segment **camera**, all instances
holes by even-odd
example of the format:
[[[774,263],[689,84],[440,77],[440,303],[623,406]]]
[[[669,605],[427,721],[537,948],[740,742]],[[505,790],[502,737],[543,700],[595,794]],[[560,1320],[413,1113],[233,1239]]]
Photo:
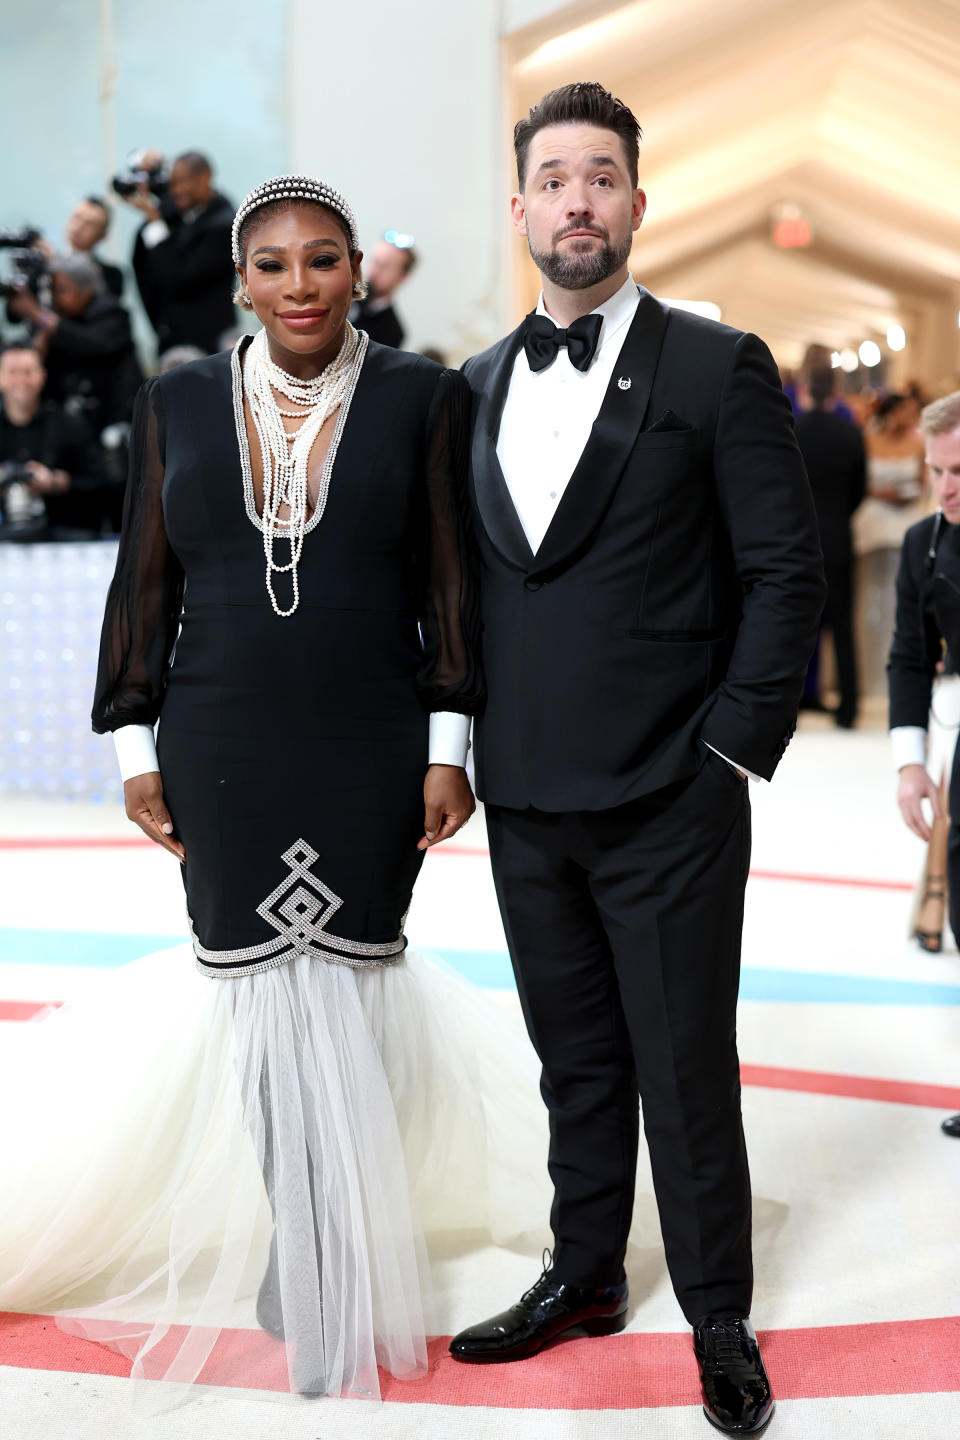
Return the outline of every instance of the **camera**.
[[[138,187],[145,184],[153,195],[159,198],[167,193],[169,186],[169,172],[163,159],[154,168],[147,168],[142,164],[144,151],[134,151],[127,158],[126,168],[113,176],[111,184],[115,193],[124,198],[128,198],[137,192]]]
[[[11,298],[20,289],[26,287],[37,296],[43,283],[49,276],[49,265],[46,255],[36,246],[42,232],[32,227],[23,227],[17,230],[0,229],[0,248],[11,252],[8,276],[0,277],[0,298]]]
[[[42,498],[32,493],[29,487],[33,477],[25,465],[17,462],[0,463],[0,541],[38,539],[46,526],[46,508]]]
[[[28,485],[33,477],[31,472],[26,465],[15,461],[0,462],[0,491],[11,485],[18,484]]]

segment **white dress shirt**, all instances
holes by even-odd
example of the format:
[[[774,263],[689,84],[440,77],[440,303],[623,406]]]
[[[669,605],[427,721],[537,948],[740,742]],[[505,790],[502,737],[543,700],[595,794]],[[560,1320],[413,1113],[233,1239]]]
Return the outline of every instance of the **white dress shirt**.
[[[551,366],[536,373],[531,370],[523,348],[517,354],[500,424],[496,451],[509,491],[532,551],[537,552],[586,444],[639,301],[637,286],[629,276],[620,290],[594,312],[604,317],[595,357],[587,371],[581,372],[571,364],[566,347],[561,348]],[[536,313],[549,317],[541,293]]]
[[[894,768],[898,771],[910,764],[925,765],[927,752],[927,731],[924,727],[910,726],[899,726],[891,729],[890,738]]]
[[[517,354],[502,415],[497,442],[497,454],[507,487],[532,551],[537,552],[584,450],[618,360],[628,330],[639,306],[639,291],[629,274],[621,288],[593,312],[604,317],[594,358],[585,373],[572,365],[566,347],[561,347],[550,367],[533,372],[522,347]],[[760,778],[725,756],[720,757],[754,780]],[[536,313],[550,318],[541,292]]]

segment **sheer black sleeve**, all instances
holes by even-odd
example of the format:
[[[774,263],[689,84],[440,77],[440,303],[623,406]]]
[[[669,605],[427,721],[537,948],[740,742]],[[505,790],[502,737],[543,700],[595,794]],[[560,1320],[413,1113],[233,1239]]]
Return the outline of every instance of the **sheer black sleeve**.
[[[425,493],[424,592],[421,621],[424,656],[418,679],[419,694],[427,711],[446,711],[474,715],[482,707],[483,683],[479,652],[479,602],[477,568],[471,538],[467,485],[471,392],[468,384],[460,373],[444,370],[436,385],[427,421]]]
[[[157,719],[182,607],[184,576],[179,562],[169,546],[162,513],[162,491],[164,471],[164,420],[159,382],[153,378],[140,389],[135,403],[130,444],[130,461],[118,561],[106,604],[92,717],[93,729],[100,734],[131,724],[153,724]]]

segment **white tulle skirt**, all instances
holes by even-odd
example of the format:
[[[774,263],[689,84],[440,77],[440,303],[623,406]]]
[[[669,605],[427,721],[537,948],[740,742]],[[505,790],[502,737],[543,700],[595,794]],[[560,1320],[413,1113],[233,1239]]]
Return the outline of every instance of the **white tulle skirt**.
[[[546,1123],[537,1091],[538,1068],[519,1018],[443,967],[411,952],[399,965],[362,971],[305,958],[235,981],[198,976],[187,945],[144,957],[97,982],[84,999],[31,1024],[9,1028],[0,1062],[2,1185],[0,1193],[0,1309],[54,1313],[61,1328],[129,1356],[134,1377],[168,1383],[150,1390],[180,1399],[194,1383],[300,1393],[379,1397],[379,1367],[402,1380],[426,1368],[426,1336],[434,1331],[425,1236],[454,1229],[484,1230],[501,1239],[543,1222]]]

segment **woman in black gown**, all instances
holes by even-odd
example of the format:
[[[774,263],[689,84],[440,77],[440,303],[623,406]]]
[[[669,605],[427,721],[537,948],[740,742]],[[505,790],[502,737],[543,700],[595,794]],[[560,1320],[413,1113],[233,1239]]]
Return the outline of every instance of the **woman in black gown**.
[[[468,724],[481,699],[475,597],[468,568],[463,498],[468,400],[462,377],[417,356],[371,344],[346,319],[361,284],[355,221],[342,197],[306,177],[280,177],[247,196],[233,231],[241,294],[264,326],[256,338],[148,381],[139,394],[133,426],[131,471],[117,571],[107,600],[93,726],[116,734],[128,816],[181,860],[195,960],[214,999],[203,999],[203,1053],[168,1054],[168,1085],[195,1091],[187,1142],[153,1119],[152,1178],[117,1177],[118,1243],[92,1255],[75,1279],[110,1276],[108,1299],[79,1299],[67,1328],[122,1349],[147,1378],[375,1395],[378,1362],[401,1377],[425,1368],[421,1249],[406,1178],[411,1126],[429,1128],[411,1076],[412,1053],[444,1044],[414,992],[402,926],[425,849],[454,833],[474,809],[464,767]],[[256,1312],[268,1351],[251,1352],[250,1301],[260,1285]],[[43,1293],[63,1294],[65,1271]]]

